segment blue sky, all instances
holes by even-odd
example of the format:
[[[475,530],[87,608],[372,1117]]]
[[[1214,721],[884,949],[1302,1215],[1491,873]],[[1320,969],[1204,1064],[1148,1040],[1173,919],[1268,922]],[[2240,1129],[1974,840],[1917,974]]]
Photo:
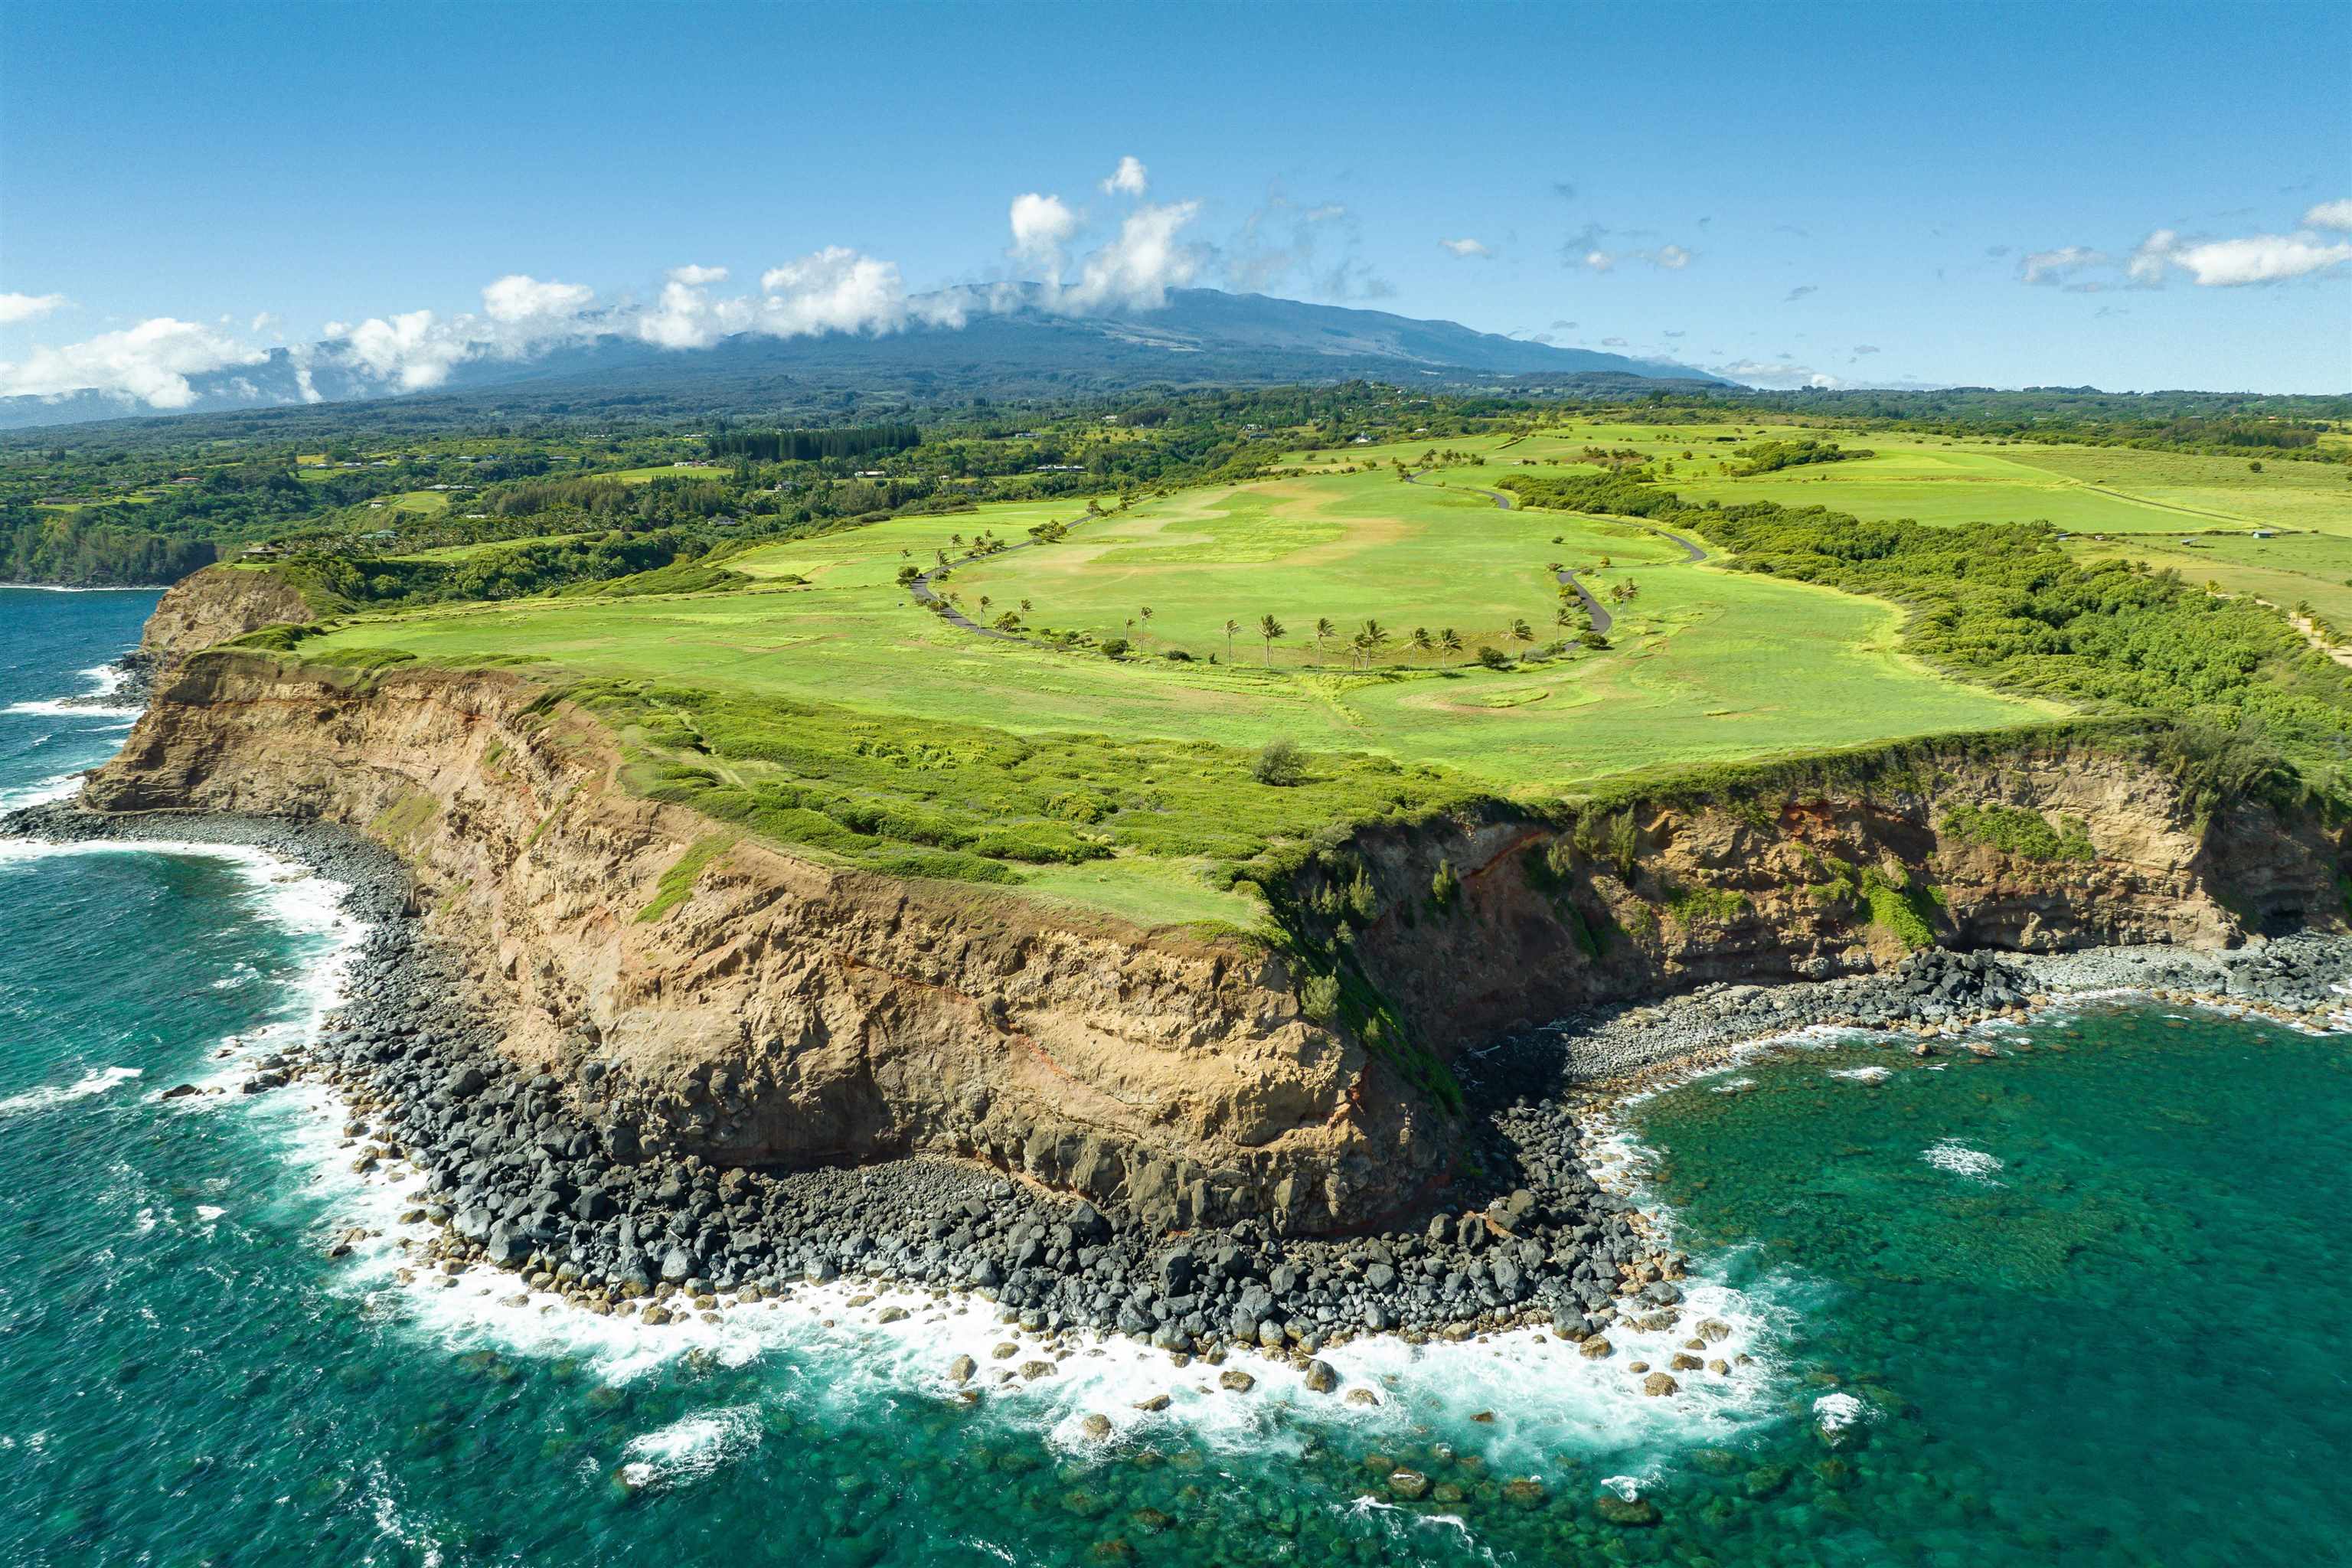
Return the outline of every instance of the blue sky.
[[[1171,283],[1252,288],[1706,365],[1754,380],[2352,391],[2352,6],[2326,5],[1517,6],[552,5],[62,6],[11,0],[0,31],[0,394],[95,384],[166,407],[175,375],[279,343],[344,335],[358,364],[421,386],[468,352],[530,352],[587,309],[661,342],[695,344],[724,331],[887,330],[921,315],[927,290],[1053,276],[1072,310],[1149,302]]]

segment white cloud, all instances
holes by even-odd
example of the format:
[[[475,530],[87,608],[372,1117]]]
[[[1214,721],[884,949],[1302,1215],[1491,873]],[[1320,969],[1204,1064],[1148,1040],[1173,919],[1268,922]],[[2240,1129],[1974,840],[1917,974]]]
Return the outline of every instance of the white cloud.
[[[205,325],[159,316],[133,327],[60,347],[37,346],[22,361],[0,363],[0,395],[58,397],[82,391],[95,391],[164,411],[186,407],[195,399],[188,376],[263,362],[268,355]]]
[[[2199,286],[2227,287],[2286,280],[2326,270],[2352,260],[2352,242],[2325,243],[2307,234],[2292,236],[2263,235],[2184,246],[2170,250],[2164,259],[2190,272]]]
[[[2029,253],[2020,259],[2019,274],[2021,280],[2029,284],[2054,284],[2062,282],[2085,268],[2105,264],[2112,259],[2104,253],[2079,246],[2069,246],[2054,249]]]
[[[1488,258],[1493,254],[1489,247],[1474,237],[1440,238],[1440,246],[1459,258]]]
[[[897,265],[835,246],[766,271],[761,280],[765,297],[757,329],[772,335],[786,337],[831,331],[883,333],[898,330],[908,320],[908,297]]]
[[[495,321],[516,322],[541,317],[576,315],[593,301],[594,291],[587,286],[536,279],[523,273],[502,277],[482,289],[485,313]],[[703,268],[680,268],[684,271],[703,272]],[[722,278],[725,269],[716,269]]]
[[[1107,194],[1125,194],[1140,198],[1147,192],[1148,172],[1145,165],[1131,154],[1122,157],[1115,172],[1100,183],[1100,188]]]
[[[248,326],[249,331],[256,334],[274,333],[280,325],[280,318],[273,312],[265,310],[257,313],[251,318]]]
[[[1609,272],[1621,261],[1629,260],[1641,261],[1664,270],[1683,270],[1695,258],[1695,253],[1678,245],[1668,244],[1654,248],[1616,252],[1597,248],[1587,248],[1582,258],[1582,265],[1596,272]]]
[[[711,297],[706,284],[725,279],[726,268],[686,267],[673,269],[653,307],[639,312],[634,325],[640,339],[668,349],[707,348],[722,337],[750,328],[757,309],[747,300]]]
[[[1361,259],[1360,228],[1344,205],[1334,202],[1304,206],[1276,188],[1244,221],[1236,234],[1214,253],[1223,286],[1236,292],[1257,293],[1278,288],[1293,279],[1305,294],[1336,300],[1389,297],[1394,288]]]
[[[1780,361],[1759,362],[1749,359],[1708,367],[1716,374],[1732,380],[1759,386],[1781,389],[1807,387],[1833,389],[1843,384],[1837,377],[1804,365]]]
[[[1057,297],[1060,308],[1079,312],[1124,308],[1152,310],[1165,305],[1167,289],[1189,284],[1198,273],[1202,258],[1198,248],[1179,243],[1180,232],[1196,217],[1199,203],[1189,201],[1140,206],[1122,223],[1117,237],[1087,256],[1081,264],[1078,279]]]
[[[1079,227],[1079,216],[1057,196],[1028,192],[1013,199],[1009,215],[1014,257],[1042,265],[1054,281],[1059,281],[1064,247]]]
[[[2133,283],[2147,287],[2160,287],[2163,283],[2168,260],[2179,245],[2177,232],[2168,229],[2158,229],[2151,233],[2134,252],[2126,264],[2126,275]]]
[[[37,296],[18,292],[0,293],[0,325],[11,325],[32,321],[66,306],[69,301],[61,292]]]
[[[444,384],[456,364],[470,357],[469,346],[454,324],[441,324],[431,310],[420,310],[383,318],[372,318],[348,330],[341,345],[342,356],[353,368],[379,380],[391,382],[403,391],[425,390]]]
[[[2027,284],[2063,283],[2070,291],[2096,292],[2116,285],[2098,277],[2077,277],[2120,265],[2123,285],[2143,289],[2161,289],[2175,270],[2185,272],[2200,287],[2235,287],[2279,282],[2330,271],[2352,262],[2352,239],[2329,239],[2319,229],[2352,230],[2352,200],[2319,204],[2304,214],[2305,228],[2294,234],[2256,234],[2235,237],[2189,239],[2171,228],[2156,228],[2128,256],[2117,257],[2079,246],[2030,253],[2021,259],[2019,276]]]

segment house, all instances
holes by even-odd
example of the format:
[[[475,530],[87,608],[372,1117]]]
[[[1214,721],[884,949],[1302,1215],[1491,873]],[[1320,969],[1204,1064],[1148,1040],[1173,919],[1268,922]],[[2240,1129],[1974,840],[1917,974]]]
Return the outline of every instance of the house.
[[[862,479],[884,479],[889,477],[887,470],[869,469],[867,470],[857,470],[854,476]]]
[[[243,559],[272,559],[283,556],[286,552],[282,547],[273,543],[261,543],[247,546],[242,552]]]
[[[2252,537],[2257,540],[2266,540],[2273,537],[2273,531],[2265,530],[2256,530],[2252,532]]]

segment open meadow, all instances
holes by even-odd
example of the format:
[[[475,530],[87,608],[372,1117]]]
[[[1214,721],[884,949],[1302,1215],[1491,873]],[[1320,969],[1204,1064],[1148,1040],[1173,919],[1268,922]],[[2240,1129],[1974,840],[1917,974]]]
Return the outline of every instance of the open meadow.
[[[824,855],[877,862],[835,824],[877,801],[916,823],[877,829],[892,844],[957,845],[891,862],[899,870],[971,876],[990,844],[923,826],[946,816],[1030,833],[1008,853],[1030,889],[1150,920],[1246,918],[1223,880],[1253,851],[1354,811],[1480,792],[1553,801],[1642,769],[1780,755],[2032,721],[2055,710],[1950,680],[1897,652],[1898,610],[1881,602],[1689,561],[1679,547],[1625,521],[1500,509],[1487,495],[1374,472],[1191,489],[1097,518],[1066,502],[1018,504],[878,523],[747,551],[726,562],[749,584],[717,593],[532,598],[352,616],[302,648],[331,658],[518,663],[551,679],[588,682],[656,779],[725,796],[761,829]],[[1596,593],[1630,584],[1603,647],[1560,624],[1553,563],[1586,573]],[[958,563],[934,584],[975,620],[1017,613],[1022,635],[988,636],[921,607],[901,576],[944,555]],[[1309,754],[1304,780],[1280,788],[1253,777],[1259,750],[1278,740]],[[1349,637],[1370,618],[1392,630],[1369,651],[1314,639],[1320,618]],[[1460,651],[1414,646],[1413,628],[1454,629]],[[926,748],[923,764],[875,762],[906,745]],[[1031,545],[1029,529],[1066,523],[1066,538]],[[1019,547],[965,560],[982,535]],[[1269,648],[1258,625],[1269,614],[1287,633]],[[1080,637],[1067,647],[1035,639],[1041,628]]]

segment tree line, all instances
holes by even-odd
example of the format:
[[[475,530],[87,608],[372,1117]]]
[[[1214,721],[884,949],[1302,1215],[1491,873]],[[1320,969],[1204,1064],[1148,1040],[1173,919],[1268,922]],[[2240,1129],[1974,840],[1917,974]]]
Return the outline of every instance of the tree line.
[[[923,432],[916,424],[892,424],[827,429],[718,430],[709,437],[709,450],[714,457],[735,457],[767,462],[806,461],[855,458],[905,449],[922,444]]]

